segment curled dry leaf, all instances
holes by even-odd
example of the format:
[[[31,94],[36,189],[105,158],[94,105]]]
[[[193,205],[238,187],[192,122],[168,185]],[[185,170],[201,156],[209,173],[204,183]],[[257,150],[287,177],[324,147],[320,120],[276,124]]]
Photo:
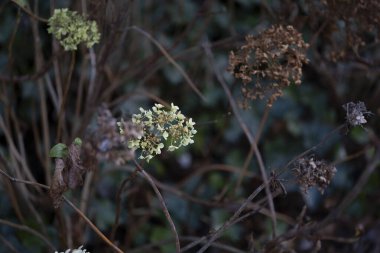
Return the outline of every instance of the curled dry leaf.
[[[50,195],[53,200],[53,204],[55,208],[59,207],[62,201],[62,194],[69,189],[73,189],[82,184],[83,180],[82,176],[87,171],[82,165],[80,157],[80,145],[72,144],[68,147],[68,155],[63,158],[55,158],[55,168],[51,186],[50,189]]]
[[[51,186],[50,187],[50,196],[51,196],[53,200],[53,204],[55,208],[58,208],[60,204],[62,201],[62,195],[67,189],[68,188],[66,183],[64,179],[64,175],[65,163],[63,159],[61,158],[56,158],[55,161],[55,168]]]

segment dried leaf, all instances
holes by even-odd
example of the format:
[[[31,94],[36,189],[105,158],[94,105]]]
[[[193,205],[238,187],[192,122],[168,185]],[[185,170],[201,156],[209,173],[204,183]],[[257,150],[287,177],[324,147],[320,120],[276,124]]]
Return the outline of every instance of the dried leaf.
[[[68,189],[67,184],[65,178],[65,164],[64,160],[60,158],[56,158],[55,161],[55,168],[51,186],[50,187],[50,191],[49,193],[53,200],[53,204],[55,208],[58,208],[60,204],[62,201],[62,194]]]

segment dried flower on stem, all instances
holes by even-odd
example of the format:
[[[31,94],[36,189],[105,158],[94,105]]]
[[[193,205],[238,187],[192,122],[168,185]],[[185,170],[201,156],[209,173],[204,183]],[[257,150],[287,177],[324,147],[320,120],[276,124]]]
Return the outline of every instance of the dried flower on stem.
[[[87,156],[86,162],[92,163],[94,160],[103,161],[109,161],[119,166],[124,164],[128,161],[135,159],[135,154],[134,150],[128,148],[127,142],[132,139],[135,138],[141,134],[141,130],[129,121],[125,121],[117,122],[117,120],[112,114],[110,110],[103,104],[98,110],[97,122],[96,126],[87,137],[84,145],[85,153]],[[123,133],[120,133],[121,129]]]
[[[347,124],[354,127],[359,125],[361,126],[367,122],[364,115],[367,114],[371,114],[371,112],[367,111],[365,104],[363,102],[359,101],[358,103],[350,102],[344,105],[343,106],[346,112],[346,118]]]
[[[237,52],[230,52],[228,71],[233,74],[235,78],[241,79],[243,82],[242,92],[244,97],[251,100],[267,98],[269,107],[282,94],[282,90],[287,87],[292,83],[301,84],[302,69],[302,65],[308,62],[306,55],[306,51],[309,46],[302,38],[301,34],[291,26],[284,27],[279,24],[268,29],[257,36],[250,35],[246,36],[246,44],[241,47]],[[254,86],[248,86],[253,80]]]
[[[307,192],[310,187],[316,186],[321,193],[325,192],[324,191],[330,183],[337,170],[335,167],[322,160],[317,160],[312,156],[310,157],[304,157],[297,160],[293,169],[292,168],[293,173],[297,180],[299,184],[305,193]]]

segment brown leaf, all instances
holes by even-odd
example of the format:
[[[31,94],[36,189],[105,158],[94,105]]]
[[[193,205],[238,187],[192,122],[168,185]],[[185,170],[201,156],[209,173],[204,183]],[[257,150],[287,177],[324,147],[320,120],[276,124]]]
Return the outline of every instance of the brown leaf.
[[[56,158],[55,161],[55,168],[51,186],[49,194],[53,200],[53,204],[55,208],[58,208],[60,204],[62,201],[62,194],[68,189],[67,184],[67,178],[65,181],[65,163],[63,159],[61,158]]]

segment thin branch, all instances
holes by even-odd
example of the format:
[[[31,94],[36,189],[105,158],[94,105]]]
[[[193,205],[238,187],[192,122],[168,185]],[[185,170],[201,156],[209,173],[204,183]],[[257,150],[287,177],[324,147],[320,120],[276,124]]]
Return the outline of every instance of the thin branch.
[[[305,156],[311,152],[315,150],[320,146],[326,142],[330,137],[332,135],[336,132],[338,132],[345,127],[346,127],[346,124],[342,124],[330,132],[325,136],[323,138],[319,143],[313,146],[295,157],[290,161],[286,164],[286,166],[277,174],[279,175],[283,173],[286,169],[296,161],[301,158]]]
[[[119,220],[121,209],[121,195],[128,183],[132,181],[137,175],[138,169],[135,169],[130,176],[123,180],[123,181],[117,192],[116,197],[116,203],[115,218],[113,226],[111,232],[111,237],[110,235],[111,240],[113,240],[115,236],[116,232],[116,228],[117,229],[119,224]]]
[[[164,240],[144,245],[138,248],[132,250],[128,252],[130,253],[145,252],[151,252],[152,248],[153,248],[170,243],[174,240],[172,239],[166,239],[168,240]],[[211,245],[215,248],[222,250],[222,252],[241,253],[246,253],[246,251],[243,251],[231,246],[224,244],[215,242]],[[186,236],[181,236],[180,239],[182,241],[187,241],[191,242],[193,241],[198,242],[199,240],[203,242],[204,242],[204,237]],[[184,252],[183,250],[180,252]]]
[[[198,253],[202,253],[206,251],[212,244],[216,239],[220,237],[223,232],[236,220],[245,209],[248,204],[265,188],[265,184],[262,184],[245,200],[239,208],[220,228],[216,230],[208,241],[198,252]]]
[[[4,237],[0,235],[0,240],[3,244],[6,247],[13,253],[19,253],[19,251],[8,241]]]
[[[86,222],[92,229],[100,238],[117,252],[120,253],[124,253],[124,252],[109,240],[94,224],[90,221],[86,215],[82,212],[69,200],[64,196],[63,197],[64,201],[72,207]]]
[[[277,236],[276,235],[276,215],[273,200],[269,186],[268,182],[268,178],[262,157],[260,152],[256,144],[256,141],[243,120],[240,115],[238,107],[230,91],[221,74],[217,68],[214,62],[214,58],[208,41],[206,41],[203,45],[205,51],[211,64],[213,67],[214,73],[216,77],[223,89],[228,99],[233,112],[240,125],[246,136],[251,146],[254,150],[256,158],[258,162],[259,167],[265,187],[265,191],[269,201],[269,206],[271,211],[272,217],[272,221],[273,237]]]
[[[267,202],[267,197],[263,199],[262,199],[257,202],[257,206],[255,208],[241,216],[236,218],[236,219],[231,221],[226,227],[225,229],[227,229],[232,226],[250,217],[255,214],[261,210],[263,205]],[[191,243],[182,248],[182,249],[181,253],[185,252],[198,245],[198,244],[205,243],[205,242],[212,234],[205,236],[199,238],[198,240]],[[275,197],[279,194],[276,194],[272,197]]]
[[[61,101],[60,109],[58,115],[57,134],[56,142],[57,141],[58,143],[61,139],[61,135],[63,126],[64,126],[64,122],[65,108],[69,91],[69,89],[71,82],[71,78],[74,70],[75,64],[75,58],[76,60],[75,54],[76,56],[75,51],[72,51],[71,59],[68,76],[66,82],[63,98]]]
[[[24,6],[18,3],[21,1],[11,0],[11,1],[17,5],[25,12],[32,17],[32,18],[41,22],[48,23],[48,20],[40,17],[35,14],[31,11],[30,10],[28,7],[28,5]]]
[[[380,147],[378,147],[377,152],[376,152],[372,161],[366,168],[361,175],[355,185],[352,189],[345,197],[336,209],[329,213],[329,214],[317,227],[322,228],[326,226],[328,222],[335,219],[335,218],[340,216],[343,211],[347,209],[347,208],[356,198],[363,189],[372,174],[375,170],[380,164]]]
[[[172,63],[174,66],[181,74],[185,79],[190,86],[200,98],[204,101],[206,101],[206,99],[202,93],[199,90],[187,74],[183,69],[170,55],[160,43],[156,40],[148,33],[140,28],[136,26],[133,26],[129,28],[138,32],[146,37],[157,46],[157,47],[170,63]]]
[[[65,202],[73,208],[86,222],[99,237],[107,244],[111,247],[117,252],[120,253],[125,253],[115,245],[92,223],[82,211],[78,208],[68,199],[64,196],[62,196]],[[50,189],[50,187],[46,185],[29,181],[18,179],[13,177],[9,175],[4,171],[0,169],[0,174],[6,176],[9,180],[13,182],[26,184],[35,186],[40,187],[46,189]]]
[[[27,226],[18,224],[2,219],[0,219],[0,224],[12,227],[29,233],[41,239],[45,244],[49,246],[52,251],[56,251],[56,249],[49,239],[44,237],[42,234],[35,230]]]
[[[175,238],[176,250],[177,253],[179,253],[181,251],[180,247],[180,243],[178,234],[174,223],[167,208],[164,200],[159,190],[155,184],[152,178],[141,166],[135,159],[134,162],[137,167],[139,171],[147,180],[150,184],[154,190],[157,196],[158,197],[163,209],[163,211],[170,225],[170,226]]]

